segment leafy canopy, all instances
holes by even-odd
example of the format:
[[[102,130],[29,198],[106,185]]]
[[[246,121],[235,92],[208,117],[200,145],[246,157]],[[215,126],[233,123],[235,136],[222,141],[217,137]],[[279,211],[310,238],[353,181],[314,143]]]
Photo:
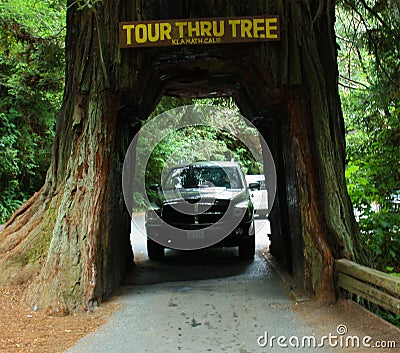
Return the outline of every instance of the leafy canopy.
[[[40,1],[30,0],[1,0],[0,5],[0,193],[0,223],[4,222],[14,210],[43,185],[45,174],[48,168],[51,156],[51,145],[54,134],[54,122],[61,103],[64,79],[64,55],[65,13],[64,1],[58,0],[44,0]]]
[[[376,264],[380,269],[400,272],[400,217],[399,213],[400,179],[400,58],[400,2],[393,0],[372,1],[368,0],[341,0],[337,8],[336,30],[339,47],[339,62],[340,80],[339,85],[346,127],[347,159],[346,175],[349,193],[354,206],[358,212],[360,229],[370,249]]]

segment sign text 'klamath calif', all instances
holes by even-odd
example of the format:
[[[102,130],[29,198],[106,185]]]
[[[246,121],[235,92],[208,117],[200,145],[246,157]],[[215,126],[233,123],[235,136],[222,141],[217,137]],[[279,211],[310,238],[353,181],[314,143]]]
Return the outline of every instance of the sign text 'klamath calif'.
[[[256,17],[229,18],[187,19],[167,20],[128,22],[123,22],[119,23],[119,40],[121,48],[136,47],[164,46],[185,45],[218,44],[246,42],[271,41],[276,41],[280,39],[279,20],[277,16],[258,16]]]

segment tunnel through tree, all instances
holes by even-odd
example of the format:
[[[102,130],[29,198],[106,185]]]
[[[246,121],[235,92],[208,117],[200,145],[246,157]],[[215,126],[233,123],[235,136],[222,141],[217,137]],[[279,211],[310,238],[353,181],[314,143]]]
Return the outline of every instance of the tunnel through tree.
[[[1,231],[0,248],[3,256],[0,264],[4,281],[32,279],[27,296],[32,305],[54,313],[64,313],[103,300],[122,281],[127,269],[134,261],[129,241],[130,217],[124,206],[121,185],[121,172],[124,155],[132,137],[163,95],[178,97],[233,96],[242,113],[256,125],[268,143],[275,160],[278,178],[277,199],[271,215],[272,230],[271,251],[280,263],[311,293],[328,302],[335,301],[333,270],[334,258],[348,258],[364,264],[367,260],[354,219],[344,179],[344,126],[337,89],[336,45],[333,25],[335,18],[333,2],[309,0],[303,2],[278,0],[269,2],[257,1],[147,1],[105,0],[100,2],[86,1],[79,9],[76,1],[68,0],[66,45],[67,71],[63,106],[58,116],[52,159],[45,184],[37,194],[17,211]],[[278,15],[280,22],[280,41],[257,43],[198,45],[186,45],[164,48],[121,49],[118,43],[119,22],[166,19],[218,18],[262,15],[266,13]]]

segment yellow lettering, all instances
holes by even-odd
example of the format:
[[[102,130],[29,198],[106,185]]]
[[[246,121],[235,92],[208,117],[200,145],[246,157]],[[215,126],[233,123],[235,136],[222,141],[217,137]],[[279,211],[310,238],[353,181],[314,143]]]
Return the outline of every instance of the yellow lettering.
[[[121,39],[126,43],[121,43],[121,47],[128,47],[136,44],[141,45],[157,46],[159,41],[161,45],[182,45],[186,44],[191,45],[222,43],[225,35],[225,26],[227,29],[229,38],[225,39],[227,43],[237,40],[243,42],[255,40],[276,40],[280,39],[279,18],[276,16],[267,16],[263,18],[259,17],[254,17],[223,19],[179,19],[172,22],[169,20],[157,21],[127,22],[120,24]]]
[[[278,38],[278,34],[276,33],[270,33],[273,31],[277,31],[277,18],[267,18],[266,20],[265,18],[266,30],[266,38],[271,38],[276,39]],[[274,24],[276,25],[273,25]]]
[[[160,23],[160,40],[162,41],[166,39],[171,39],[171,32],[172,28],[170,23]]]
[[[123,29],[127,31],[127,38],[126,36],[127,40],[126,43],[127,45],[132,44],[132,39],[131,32],[134,27],[134,25],[123,25]]]
[[[252,38],[252,32],[251,34],[252,25],[252,21],[247,19],[243,19],[242,21],[241,19],[241,37],[243,38],[247,36],[248,38]]]
[[[135,28],[135,39],[137,43],[145,43],[147,40],[147,28],[145,24],[137,24]]]
[[[178,27],[179,31],[179,37],[182,38],[184,37],[184,27],[188,26],[187,25],[187,22],[177,22],[174,24]]]
[[[147,26],[147,28],[148,38],[150,42],[155,42],[159,40],[160,35],[159,30],[160,26],[158,23],[154,23],[154,28],[155,32],[153,35],[152,31],[152,27],[153,27],[151,23],[150,22]]]
[[[211,31],[212,27],[212,23],[209,21],[202,21],[200,22],[201,26],[201,36],[207,36],[211,37],[212,36]]]
[[[265,34],[264,33],[260,33],[258,32],[265,31],[264,22],[265,24],[264,19],[253,19],[253,32],[254,38],[265,38]]]
[[[188,22],[188,35],[189,37],[193,37],[193,33],[196,37],[200,36],[200,30],[199,21],[196,21],[192,22]]]
[[[225,31],[224,30],[224,22],[222,19],[219,24],[219,32],[217,29],[217,21],[213,21],[213,35],[216,37],[221,37],[223,36]]]
[[[232,29],[232,37],[235,38],[237,37],[237,25],[241,24],[240,23],[240,20],[229,20],[228,22]]]

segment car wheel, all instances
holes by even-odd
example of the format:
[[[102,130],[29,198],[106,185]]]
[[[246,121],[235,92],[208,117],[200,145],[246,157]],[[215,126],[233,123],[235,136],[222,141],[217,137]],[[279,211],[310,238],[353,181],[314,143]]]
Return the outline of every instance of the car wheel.
[[[155,261],[159,261],[163,259],[164,257],[164,247],[160,244],[150,239],[147,239],[147,253],[150,260]]]
[[[240,258],[250,260],[254,258],[255,252],[255,236],[253,235],[243,239],[239,245],[239,254]]]

